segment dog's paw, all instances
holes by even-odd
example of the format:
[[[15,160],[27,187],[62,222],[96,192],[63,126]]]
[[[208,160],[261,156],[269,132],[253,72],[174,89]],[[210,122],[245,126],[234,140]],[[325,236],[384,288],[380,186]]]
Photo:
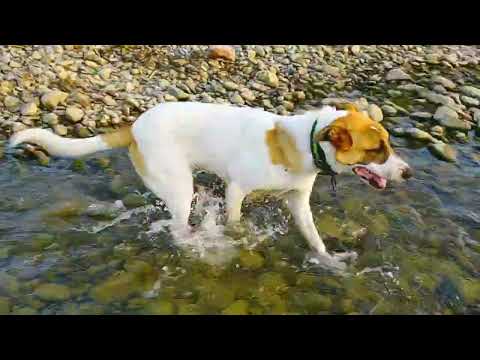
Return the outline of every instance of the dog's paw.
[[[306,262],[311,265],[318,266],[327,270],[330,270],[338,273],[339,272],[341,273],[345,271],[349,263],[355,261],[358,255],[354,251],[350,252],[336,253],[330,254],[325,252],[319,253],[317,252],[308,254],[307,257]]]
[[[350,251],[346,252],[341,252],[333,253],[331,256],[335,259],[341,262],[344,262],[351,263],[355,262],[358,257],[358,254],[354,251]]]

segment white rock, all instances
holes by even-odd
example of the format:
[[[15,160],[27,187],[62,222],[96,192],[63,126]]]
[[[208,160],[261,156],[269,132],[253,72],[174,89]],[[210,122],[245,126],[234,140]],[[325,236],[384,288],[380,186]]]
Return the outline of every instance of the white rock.
[[[12,130],[14,133],[27,129],[27,126],[20,122],[15,122],[12,127]]]
[[[67,99],[68,95],[67,93],[56,90],[55,90],[45,93],[41,98],[41,103],[48,109],[52,110],[56,108],[58,104],[62,103]]]
[[[58,124],[54,126],[53,127],[54,132],[58,135],[63,136],[67,135],[68,131],[67,127],[63,126],[65,125]]]
[[[21,114],[25,116],[30,116],[34,115],[38,112],[38,108],[35,102],[30,102],[29,103],[23,104],[20,109]]]
[[[386,80],[388,81],[403,80],[412,80],[410,76],[406,72],[399,68],[398,68],[390,70],[387,74],[386,76]]]
[[[81,109],[77,107],[73,106],[69,106],[66,110],[65,115],[68,120],[74,123],[78,122],[82,119],[84,115],[84,111]]]
[[[436,111],[434,115],[434,119],[444,126],[448,128],[458,129],[463,130],[468,130],[471,128],[470,124],[464,121],[460,120],[458,114],[453,110],[449,107],[445,106],[440,106]]]
[[[369,115],[374,121],[381,122],[383,119],[383,114],[381,108],[379,107],[375,104],[369,104],[368,106],[368,110],[367,110]]]
[[[42,122],[49,124],[51,126],[58,124],[58,116],[54,113],[46,113],[48,114],[44,114],[42,118]]]

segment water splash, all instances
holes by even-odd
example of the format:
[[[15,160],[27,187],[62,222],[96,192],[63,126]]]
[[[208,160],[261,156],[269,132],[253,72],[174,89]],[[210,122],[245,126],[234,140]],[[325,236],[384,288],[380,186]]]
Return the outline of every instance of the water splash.
[[[159,232],[168,231],[172,234],[174,244],[191,256],[197,256],[208,263],[214,265],[220,265],[228,263],[237,255],[239,243],[229,236],[225,235],[225,226],[221,224],[225,221],[222,209],[224,204],[223,199],[216,197],[204,189],[200,189],[194,196],[194,205],[192,211],[192,217],[202,219],[193,232],[188,229],[174,229],[172,219],[164,220],[159,220],[151,224],[147,234],[152,235]]]

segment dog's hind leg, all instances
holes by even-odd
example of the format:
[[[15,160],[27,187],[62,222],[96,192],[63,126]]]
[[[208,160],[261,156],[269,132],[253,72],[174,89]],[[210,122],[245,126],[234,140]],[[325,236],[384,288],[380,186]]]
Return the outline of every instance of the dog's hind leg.
[[[181,158],[170,154],[170,156],[164,156],[153,159],[146,159],[146,166],[143,173],[139,173],[146,186],[159,198],[164,201],[171,215],[172,219],[171,230],[188,230],[189,226],[188,222],[193,195],[193,178],[191,170],[187,163],[181,160]]]

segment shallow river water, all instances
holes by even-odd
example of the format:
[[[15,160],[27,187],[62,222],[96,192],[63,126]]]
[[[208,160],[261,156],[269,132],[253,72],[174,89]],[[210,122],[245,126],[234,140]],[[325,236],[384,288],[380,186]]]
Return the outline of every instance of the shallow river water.
[[[337,193],[331,191],[329,178],[318,177],[311,199],[312,209],[318,229],[330,251],[356,251],[358,258],[343,272],[332,272],[309,260],[311,253],[281,202],[273,197],[251,196],[244,206],[244,221],[237,227],[225,229],[221,224],[223,185],[213,175],[197,173],[198,198],[193,207],[192,222],[200,225],[196,235],[182,242],[174,242],[167,231],[148,232],[156,220],[157,229],[169,217],[162,204],[149,193],[135,173],[124,151],[107,152],[79,160],[51,159],[49,166],[40,166],[34,159],[20,159],[7,152],[0,160],[0,313],[21,314],[462,314],[480,313],[480,150],[474,145],[458,145],[458,162],[454,164],[436,160],[425,147],[395,138],[396,151],[415,169],[415,177],[403,185],[390,184],[385,191],[376,191],[352,176],[339,176]]]

